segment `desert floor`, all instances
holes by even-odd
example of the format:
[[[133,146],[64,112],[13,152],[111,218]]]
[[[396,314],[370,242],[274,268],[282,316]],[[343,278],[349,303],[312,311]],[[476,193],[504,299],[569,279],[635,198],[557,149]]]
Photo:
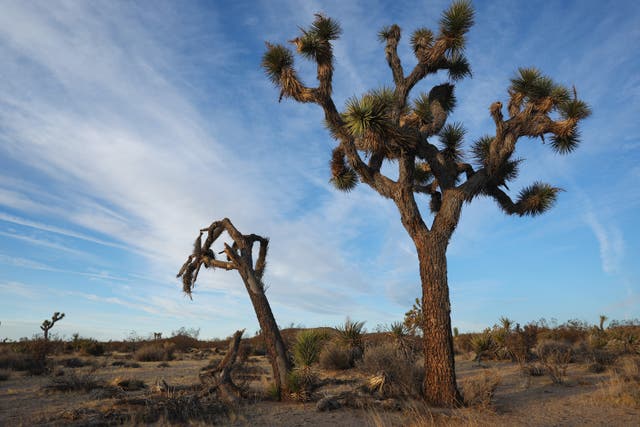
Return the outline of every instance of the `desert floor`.
[[[619,404],[607,398],[606,383],[611,374],[609,370],[599,374],[589,373],[585,364],[570,364],[565,384],[555,384],[546,376],[523,377],[516,364],[507,362],[484,362],[480,365],[464,358],[457,358],[458,380],[463,383],[488,374],[501,377],[491,405],[451,410],[428,409],[416,402],[401,401],[402,408],[384,410],[379,408],[357,409],[342,408],[330,411],[321,412],[316,409],[316,403],[278,402],[263,399],[269,383],[269,364],[264,357],[252,356],[247,359],[244,382],[257,395],[232,408],[227,414],[214,419],[217,424],[239,426],[353,426],[458,425],[520,425],[535,426],[574,425],[631,426],[640,425],[640,409]],[[118,411],[133,410],[131,405],[122,405],[123,400],[136,401],[144,410],[146,400],[159,392],[154,385],[163,379],[169,386],[169,394],[178,395],[182,391],[199,386],[198,373],[211,359],[208,354],[199,356],[185,355],[182,360],[169,361],[166,367],[159,367],[159,362],[140,362],[137,368],[112,365],[114,361],[126,359],[126,354],[106,357],[83,358],[94,365],[77,368],[57,368],[51,376],[29,376],[22,372],[12,372],[7,380],[0,382],[0,426],[61,425],[106,425],[111,423],[148,424],[144,419],[118,418]],[[135,379],[143,381],[146,387],[110,395],[99,390],[60,392],[45,389],[53,379],[72,375],[81,378],[85,375],[104,384],[114,384],[123,379]],[[319,371],[322,386],[315,392],[317,396],[331,395],[353,388],[367,378],[355,370],[337,372]],[[150,423],[157,425],[170,425],[165,417]],[[192,425],[205,425],[205,421],[194,421]]]

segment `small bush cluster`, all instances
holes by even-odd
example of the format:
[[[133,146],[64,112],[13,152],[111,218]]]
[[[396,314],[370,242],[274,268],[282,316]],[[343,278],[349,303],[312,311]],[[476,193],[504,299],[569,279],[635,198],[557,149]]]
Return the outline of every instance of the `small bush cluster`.
[[[479,378],[469,379],[462,382],[462,392],[466,406],[481,407],[485,408],[491,405],[495,392],[501,381],[500,377],[496,372],[488,370],[484,370],[483,375]]]
[[[571,361],[572,357],[572,350],[571,346],[564,342],[548,340],[539,344],[537,348],[537,352],[541,362],[545,367],[547,373],[554,383],[560,384],[564,382],[568,365]]]
[[[424,367],[418,362],[414,356],[403,351],[393,341],[367,347],[361,360],[356,365],[358,369],[364,373],[372,376],[369,382],[369,388],[385,397],[396,397],[403,396],[418,397],[422,392],[422,384],[424,380]]]
[[[141,347],[134,353],[134,357],[137,361],[146,362],[156,362],[172,360],[173,359],[174,347],[171,343],[166,343],[164,344],[147,344]]]

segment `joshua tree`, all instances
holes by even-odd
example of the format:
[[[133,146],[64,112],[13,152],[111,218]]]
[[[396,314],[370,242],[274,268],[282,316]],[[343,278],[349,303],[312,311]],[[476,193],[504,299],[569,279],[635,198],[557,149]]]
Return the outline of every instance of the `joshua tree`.
[[[271,363],[277,390],[279,394],[286,390],[288,373],[291,369],[291,363],[287,355],[285,346],[265,293],[265,286],[262,279],[266,265],[266,261],[268,246],[268,239],[254,234],[244,235],[238,231],[228,218],[213,222],[208,228],[201,229],[195,242],[193,251],[178,273],[178,277],[183,277],[183,291],[190,297],[202,265],[206,268],[221,268],[227,270],[237,270],[244,283],[256,313]],[[226,231],[233,242],[231,245],[224,243],[224,253],[227,257],[226,261],[216,259],[215,254],[211,248],[212,244]],[[253,258],[253,248],[255,243],[259,244],[258,257],[254,265]],[[204,233],[208,234],[203,243],[202,238]]]
[[[43,330],[44,334],[44,340],[48,342],[48,336],[49,330],[53,327],[55,323],[65,317],[65,313],[55,312],[52,317],[51,320],[44,320],[41,326],[39,327]]]
[[[609,318],[605,315],[600,315],[599,318],[599,327],[600,331],[604,331],[604,324],[608,319]]]
[[[516,177],[521,160],[514,156],[517,141],[523,137],[548,138],[549,146],[561,155],[573,151],[579,143],[578,122],[589,115],[589,108],[576,94],[532,68],[521,68],[512,79],[508,91],[510,99],[505,112],[500,102],[491,103],[489,112],[495,123],[495,135],[481,137],[471,146],[472,164],[465,160],[463,145],[465,130],[460,123],[447,124],[447,118],[455,105],[454,82],[471,75],[469,63],[464,55],[465,35],[473,24],[474,12],[469,1],[457,0],[442,14],[438,33],[420,27],[409,37],[417,63],[407,75],[397,52],[401,31],[397,24],[386,27],[379,32],[393,80],[393,87],[381,87],[349,100],[341,113],[332,100],[332,83],[334,62],[332,43],[341,33],[340,26],[333,19],[317,14],[311,26],[291,41],[299,54],[316,63],[318,86],[306,87],[295,70],[293,53],[283,45],[268,43],[261,63],[267,75],[280,91],[280,98],[291,98],[302,103],[316,103],[323,109],[327,129],[337,143],[331,158],[331,181],[339,190],[350,191],[361,181],[397,205],[403,225],[416,247],[420,267],[423,344],[426,367],[424,390],[427,401],[432,404],[446,406],[457,404],[461,398],[456,386],[451,329],[446,251],[451,237],[458,223],[463,205],[480,196],[493,197],[505,213],[520,216],[541,214],[553,206],[560,188],[537,182],[521,190],[515,201],[509,196],[506,183]],[[448,72],[449,81],[435,85],[429,92],[410,98],[410,93],[417,83],[439,71]],[[427,225],[415,195],[425,195],[430,198],[431,224]],[[397,168],[397,179],[385,176],[380,169],[385,161]]]

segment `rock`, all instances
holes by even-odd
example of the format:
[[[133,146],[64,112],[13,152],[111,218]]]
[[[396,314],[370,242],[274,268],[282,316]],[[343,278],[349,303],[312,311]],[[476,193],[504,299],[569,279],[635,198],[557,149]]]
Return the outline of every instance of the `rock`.
[[[316,409],[319,411],[325,411],[339,409],[341,405],[340,404],[335,398],[335,397],[328,396],[319,400],[316,405]]]

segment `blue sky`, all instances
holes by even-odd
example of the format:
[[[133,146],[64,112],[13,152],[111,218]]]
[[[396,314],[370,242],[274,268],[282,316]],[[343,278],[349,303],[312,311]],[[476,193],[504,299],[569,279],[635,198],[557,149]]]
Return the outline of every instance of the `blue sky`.
[[[201,337],[223,337],[240,328],[259,329],[239,275],[221,271],[202,273],[192,301],[184,296],[175,274],[190,250],[198,229],[227,215],[241,231],[271,237],[267,275],[268,295],[279,324],[336,325],[349,315],[369,326],[400,320],[420,291],[416,255],[394,205],[363,185],[347,195],[330,187],[328,162],[333,143],[323,127],[319,107],[277,100],[278,94],[259,67],[265,41],[285,42],[319,10],[342,22],[343,36],[336,44],[335,100],[339,106],[349,97],[392,82],[376,33],[382,26],[397,23],[404,30],[400,53],[407,70],[414,61],[407,41],[412,30],[424,25],[435,29],[446,1],[396,2],[366,1],[158,2],[94,1],[40,2],[6,1],[0,2],[0,337],[31,336],[54,310],[68,314],[53,330],[68,336],[73,332],[104,339],[161,331],[167,334],[181,326],[201,328]],[[476,1],[476,23],[469,34],[467,52],[474,76],[457,85],[458,106],[450,120],[465,123],[469,141],[493,130],[487,107],[496,100],[505,100],[509,79],[520,66],[536,66],[561,83],[575,85],[581,98],[590,103],[595,113],[582,125],[583,145],[569,156],[558,156],[537,140],[521,140],[517,153],[527,160],[513,191],[539,179],[565,188],[554,210],[537,219],[505,217],[489,199],[478,199],[466,206],[448,252],[453,324],[463,330],[479,330],[505,315],[520,323],[543,318],[596,320],[599,313],[618,319],[640,317],[640,268],[634,260],[640,249],[638,212],[640,208],[640,3],[633,1]],[[418,85],[415,94],[447,79],[439,74]],[[313,83],[312,65],[297,59],[302,74]]]

